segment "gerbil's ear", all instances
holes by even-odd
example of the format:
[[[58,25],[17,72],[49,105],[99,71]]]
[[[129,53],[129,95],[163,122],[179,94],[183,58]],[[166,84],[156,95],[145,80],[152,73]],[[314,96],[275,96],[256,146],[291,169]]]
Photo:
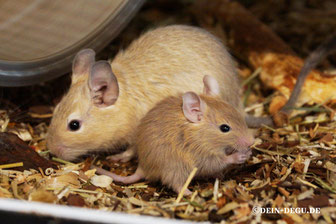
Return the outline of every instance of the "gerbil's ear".
[[[117,79],[113,73],[110,63],[106,61],[98,61],[93,64],[90,71],[89,82],[89,86],[91,94],[92,99],[94,104],[99,107],[104,107],[112,105],[116,102],[119,95],[119,88]]]
[[[95,51],[91,49],[84,49],[80,51],[79,51],[75,57],[73,61],[72,70],[73,74],[72,75],[73,82],[77,80],[76,77],[82,75],[88,74],[90,68],[95,61]]]
[[[197,123],[201,121],[202,120],[205,108],[205,104],[196,93],[192,92],[187,92],[182,96],[183,100],[183,111],[184,115],[190,122]]]
[[[205,95],[216,96],[220,94],[220,90],[219,85],[217,81],[214,77],[207,75],[205,75],[203,79],[204,87],[203,92]]]

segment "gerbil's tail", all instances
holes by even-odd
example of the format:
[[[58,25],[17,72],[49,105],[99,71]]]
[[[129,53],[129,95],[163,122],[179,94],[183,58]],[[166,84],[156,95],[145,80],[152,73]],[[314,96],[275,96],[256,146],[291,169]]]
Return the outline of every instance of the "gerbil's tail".
[[[288,114],[292,111],[294,106],[296,102],[299,97],[302,87],[306,78],[312,69],[313,69],[326,57],[330,54],[336,51],[336,34],[335,36],[321,44],[317,49],[312,52],[306,60],[298,76],[296,83],[289,99],[286,103],[277,114]],[[248,127],[254,128],[258,128],[262,125],[274,126],[274,121],[272,117],[256,117],[248,115],[245,119],[247,123]]]
[[[125,184],[129,184],[134,183],[140,180],[144,179],[145,176],[144,175],[143,171],[139,166],[137,169],[135,173],[129,176],[121,176],[108,171],[101,168],[100,167],[92,166],[92,168],[96,169],[98,174],[105,175],[111,177],[113,180],[114,181],[120,182]]]
[[[326,57],[330,54],[334,52],[336,52],[336,36],[334,36],[323,43],[314,51],[312,52],[306,60],[303,66],[297,79],[296,83],[289,99],[282,109],[280,111],[287,114],[291,112],[300,94],[301,90],[302,87],[306,78],[312,69],[313,69]]]

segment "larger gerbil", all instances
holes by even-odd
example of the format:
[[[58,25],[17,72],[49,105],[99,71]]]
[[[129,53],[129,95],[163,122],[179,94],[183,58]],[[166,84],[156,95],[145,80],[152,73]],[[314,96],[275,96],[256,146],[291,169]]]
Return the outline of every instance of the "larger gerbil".
[[[127,50],[119,52],[111,63],[105,61],[95,62],[95,55],[93,51],[88,49],[78,53],[73,62],[72,82],[69,90],[55,109],[48,133],[47,144],[52,153],[66,160],[71,160],[86,153],[103,150],[114,150],[123,145],[133,144],[133,136],[140,119],[157,103],[169,95],[175,95],[180,92],[193,91],[199,94],[202,93],[203,84],[202,80],[204,75],[212,75],[220,84],[220,96],[227,102],[242,112],[239,95],[240,90],[235,67],[228,52],[218,39],[203,29],[180,25],[176,25],[155,29],[144,34],[130,45]],[[132,151],[127,151],[123,156],[131,152],[128,157],[132,157]]]

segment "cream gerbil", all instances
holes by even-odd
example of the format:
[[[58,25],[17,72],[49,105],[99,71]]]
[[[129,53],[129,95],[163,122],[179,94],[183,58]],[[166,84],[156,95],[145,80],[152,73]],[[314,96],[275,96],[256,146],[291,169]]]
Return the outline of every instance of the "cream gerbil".
[[[220,87],[219,96],[242,113],[242,108],[239,96],[240,87],[238,81],[236,70],[229,54],[221,42],[214,36],[202,29],[194,27],[181,25],[175,25],[155,29],[144,34],[136,40],[124,51],[120,51],[111,63],[104,61],[95,62],[95,54],[93,50],[87,49],[79,52],[73,62],[72,83],[68,92],[56,107],[53,116],[48,132],[47,141],[47,146],[53,154],[67,160],[72,160],[83,154],[104,150],[110,150],[114,152],[123,145],[133,145],[134,133],[141,118],[157,103],[168,96],[185,91],[193,91],[198,94],[202,93],[203,84],[202,79],[205,74],[211,75],[218,80]],[[114,156],[115,160],[129,160],[133,155],[133,151],[129,150],[119,156]]]

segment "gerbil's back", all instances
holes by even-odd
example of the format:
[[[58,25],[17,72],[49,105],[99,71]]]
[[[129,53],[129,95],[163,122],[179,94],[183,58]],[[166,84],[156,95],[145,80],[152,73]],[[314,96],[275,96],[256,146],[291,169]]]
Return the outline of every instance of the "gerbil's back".
[[[126,80],[128,86],[132,86],[132,92],[140,98],[144,96],[156,103],[168,95],[176,95],[176,92],[194,91],[198,93],[202,93],[203,85],[202,78],[206,75],[210,75],[216,78],[221,87],[221,94],[224,99],[234,105],[238,106],[239,102],[239,87],[234,65],[229,54],[221,42],[215,37],[203,29],[181,25],[174,25],[160,28],[147,32],[131,44],[127,50],[119,53],[112,63],[112,68],[116,68],[122,73]],[[164,95],[158,98],[158,94]]]
[[[138,148],[146,148],[145,145],[152,145],[159,146],[163,144],[171,144],[171,142],[181,142],[183,145],[183,139],[178,139],[179,133],[184,131],[183,126],[187,123],[184,117],[182,109],[182,99],[181,95],[177,96],[171,96],[166,98],[158,103],[155,107],[151,109],[141,121],[137,129],[137,136],[136,136]]]
[[[139,161],[139,165],[146,171],[147,175],[153,177],[158,175],[158,170],[162,170],[172,162],[170,161],[177,161],[181,159],[171,158],[183,153],[183,157],[186,157],[187,153],[183,151],[183,146],[185,143],[185,126],[187,123],[182,111],[182,102],[181,97],[175,97],[171,96],[158,103],[153,109],[151,109],[141,121],[137,129],[136,140],[136,144]]]

